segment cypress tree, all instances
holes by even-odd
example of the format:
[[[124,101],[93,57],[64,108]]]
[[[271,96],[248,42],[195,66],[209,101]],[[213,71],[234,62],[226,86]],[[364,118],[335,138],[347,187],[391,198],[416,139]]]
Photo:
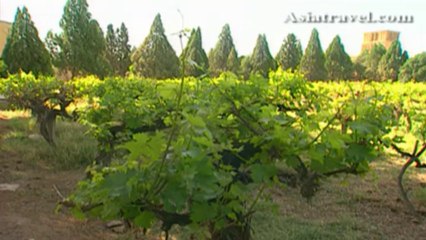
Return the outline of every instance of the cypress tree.
[[[63,15],[60,21],[60,26],[63,32],[59,34],[48,33],[47,39],[49,48],[54,60],[54,65],[63,70],[72,74],[72,76],[81,75],[94,74],[103,77],[109,72],[109,66],[105,55],[106,45],[103,33],[97,21],[91,18],[91,14],[88,10],[88,5],[86,0],[68,0],[65,6]]]
[[[18,7],[15,17],[15,19],[12,25],[11,31],[8,37],[2,54],[2,58],[10,73],[16,73],[20,71],[27,72],[31,72],[36,75],[49,75],[53,73],[50,56],[44,44],[40,39],[36,28],[26,7],[22,7],[22,11]]]
[[[352,79],[355,80],[361,80],[365,79],[365,66],[359,62],[354,62],[353,65]]]
[[[173,78],[178,76],[179,72],[179,60],[175,52],[166,37],[160,14],[157,14],[151,27],[149,35],[145,39],[143,43],[135,52],[132,56],[132,60],[135,73],[144,77],[147,77],[159,79]]]
[[[402,55],[401,66],[404,65],[407,61],[408,59],[409,61],[409,56],[407,51],[405,50],[404,50]]]
[[[400,72],[398,77],[399,81],[405,82],[413,80],[415,81],[422,82],[426,82],[426,52],[425,52],[418,54],[411,58],[407,60],[407,62],[401,67]]]
[[[378,67],[380,60],[386,52],[386,51],[385,47],[381,44],[374,44],[371,50],[364,50],[361,54],[357,59],[356,62],[362,64],[365,68],[365,78],[369,79],[370,80],[380,80],[380,76],[378,72]]]
[[[240,62],[239,57],[238,59],[238,54],[235,48],[232,48],[228,57],[227,62],[227,67],[226,65],[227,70],[234,73],[238,73],[239,72]]]
[[[208,56],[209,60],[210,71],[213,76],[217,76],[221,73],[227,71],[233,71],[234,66],[235,68],[234,62],[228,63],[228,60],[235,61],[234,57],[230,58],[230,54],[236,54],[238,60],[238,55],[235,50],[236,49],[233,42],[229,25],[225,24],[220,35],[219,34],[219,39],[216,44],[215,48],[210,51]],[[232,49],[234,49],[234,53]],[[236,73],[238,72],[233,72]]]
[[[259,35],[257,41],[256,45],[253,51],[250,61],[251,69],[251,73],[255,74],[258,73],[262,75],[264,77],[268,77],[269,71],[277,69],[276,68],[276,63],[269,50],[268,44],[265,35]]]
[[[115,76],[115,71],[114,66],[115,68],[118,64],[117,54],[118,50],[118,45],[116,33],[112,24],[109,24],[107,27],[106,38],[105,36],[106,46],[106,58],[111,68],[111,74]]]
[[[129,37],[128,30],[124,23],[122,23],[119,30],[117,30],[118,32],[118,66],[118,70],[117,74],[121,76],[124,76],[127,72],[128,71],[131,64],[131,46],[129,43]]]
[[[378,71],[381,80],[386,80],[390,79],[394,81],[398,79],[399,70],[403,63],[405,57],[404,56],[401,47],[400,40],[395,40],[397,41],[394,41],[386,52],[381,59],[378,66]]]
[[[241,56],[239,60],[240,60],[240,74],[245,80],[249,79],[252,70],[251,61],[251,56]]]
[[[325,55],[326,60],[325,61],[325,66],[327,70],[328,74],[328,79],[333,80],[347,80],[351,78],[353,67],[352,62],[348,54],[345,52],[344,47],[338,34],[333,40],[327,49]]]
[[[320,43],[318,31],[315,29],[313,29],[311,35],[311,36],[304,54],[301,60],[300,66],[300,70],[308,80],[324,80],[327,76],[327,72],[325,68],[325,57]]]
[[[279,66],[284,70],[290,69],[292,73],[293,72],[297,69],[300,63],[301,59],[303,55],[303,51],[300,42],[293,33],[289,34],[288,34],[286,38],[283,42],[278,53],[275,58],[276,61]]]
[[[120,28],[115,30],[112,24],[108,25],[107,29],[107,33],[105,38],[106,42],[106,57],[109,63],[113,75],[124,76],[128,70],[131,63],[130,59],[131,47],[128,42],[129,41],[128,32],[126,27],[123,22]]]
[[[191,35],[188,41],[187,45],[183,51],[180,57],[181,61],[185,61],[185,76],[192,76],[196,77],[200,76],[204,74],[208,71],[208,59],[206,54],[202,46],[202,42],[201,31],[199,27],[195,31],[195,29],[192,30]]]

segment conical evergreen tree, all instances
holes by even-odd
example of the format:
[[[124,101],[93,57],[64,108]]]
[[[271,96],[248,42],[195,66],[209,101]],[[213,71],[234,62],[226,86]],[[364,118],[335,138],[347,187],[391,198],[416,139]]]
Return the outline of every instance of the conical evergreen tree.
[[[238,54],[235,48],[232,48],[227,60],[227,67],[226,65],[227,70],[234,73],[238,73],[239,72],[240,62],[239,57],[238,59]]]
[[[293,72],[297,69],[300,63],[301,59],[303,55],[303,51],[299,39],[298,41],[295,35],[291,33],[287,35],[287,37],[284,41],[278,53],[275,58],[275,59],[277,63],[283,70],[287,70],[289,69]]]
[[[402,55],[401,66],[404,65],[407,61],[408,59],[409,61],[409,56],[407,51],[405,50],[404,50]]]
[[[405,82],[413,80],[415,81],[422,82],[426,82],[426,52],[425,52],[418,54],[411,58],[401,67],[400,72],[398,77],[399,81]]]
[[[192,30],[191,35],[185,48],[182,52],[180,58],[182,62],[185,61],[184,66],[185,64],[185,76],[192,76],[196,77],[200,76],[204,74],[208,71],[208,59],[206,54],[202,46],[202,42],[201,31],[199,27],[197,29]]]
[[[256,45],[251,56],[251,63],[250,61],[252,75],[257,73],[260,74],[264,77],[268,77],[269,71],[277,69],[276,68],[276,63],[269,50],[268,44],[265,35],[259,35],[257,41]]]
[[[353,69],[353,65],[349,55],[345,52],[344,47],[338,34],[333,40],[326,51],[325,56],[326,59],[325,64],[328,74],[328,79],[333,80],[347,80],[351,78]]]
[[[44,44],[40,39],[36,28],[26,7],[22,7],[22,11],[18,7],[11,29],[10,34],[7,39],[2,55],[2,58],[7,66],[10,73],[16,73],[20,71],[27,72],[31,72],[36,75],[49,75],[53,73],[50,56]]]
[[[352,77],[350,77],[354,80],[364,80],[366,78],[365,75],[365,66],[362,64],[358,62],[354,62],[353,64],[353,68]]]
[[[118,42],[118,53],[117,51],[118,61],[117,74],[121,76],[125,76],[131,64],[131,46],[129,43],[129,37],[128,30],[124,23],[122,23],[119,30],[117,28],[118,34],[117,32]]]
[[[405,60],[403,54],[401,47],[400,41],[396,39],[391,45],[387,51],[383,56],[380,61],[378,67],[378,71],[381,80],[386,80],[390,79],[394,81],[398,79],[399,70],[402,65],[404,60]]]
[[[117,66],[118,64],[117,54],[118,50],[118,43],[116,33],[112,24],[109,24],[107,27],[106,38],[105,36],[106,46],[106,58],[109,63],[111,70],[111,75],[115,75],[115,71],[114,66]]]
[[[251,70],[252,72],[251,60],[251,56],[241,56],[239,60],[240,60],[240,69],[239,74],[246,80],[250,78]]]
[[[233,71],[228,67],[233,67],[235,63],[228,63],[228,59],[230,59],[230,53],[235,54],[232,49],[236,49],[233,42],[229,25],[227,23],[222,29],[220,36],[219,34],[219,39],[214,49],[210,51],[208,56],[209,60],[210,71],[213,76],[217,76],[221,73],[225,71]],[[232,59],[236,59],[233,56]],[[238,60],[238,55],[237,58]],[[233,72],[236,73],[238,72]]]
[[[386,51],[385,47],[381,44],[376,44],[370,49],[372,50],[365,50],[362,52],[360,56],[358,56],[356,62],[362,64],[365,68],[365,78],[371,80],[380,80],[380,76],[378,72],[378,67],[380,60],[386,52]]]
[[[81,75],[94,74],[103,77],[109,72],[109,65],[106,59],[105,53],[106,49],[106,45],[102,30],[97,21],[91,18],[91,14],[88,10],[88,5],[86,0],[68,0],[65,6],[63,15],[60,21],[60,26],[63,32],[58,35],[49,32],[47,39],[49,48],[54,60],[54,65],[62,70],[71,72],[72,76]]]
[[[124,76],[128,70],[131,63],[130,58],[131,47],[128,42],[129,41],[128,32],[126,27],[123,22],[120,28],[115,30],[112,24],[108,25],[107,29],[106,40],[106,57],[109,63],[113,75]]]
[[[135,52],[132,56],[132,60],[135,73],[144,77],[147,77],[159,79],[173,78],[178,76],[179,72],[179,60],[175,52],[166,37],[160,14],[157,14],[151,27],[149,35],[145,39],[143,43]]]
[[[304,54],[301,60],[300,66],[300,70],[305,76],[309,80],[324,80],[327,76],[327,72],[325,68],[325,57],[320,43],[318,31],[313,28],[310,39]]]

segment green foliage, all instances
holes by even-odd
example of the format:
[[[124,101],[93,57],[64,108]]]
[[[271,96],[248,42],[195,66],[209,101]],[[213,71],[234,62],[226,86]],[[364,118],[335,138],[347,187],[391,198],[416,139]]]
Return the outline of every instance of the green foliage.
[[[32,74],[24,74],[11,75],[7,78],[2,80],[0,86],[0,95],[3,95],[7,99],[10,104],[12,109],[30,110],[35,104],[40,102],[47,105],[54,105],[58,101],[48,98],[48,96],[58,96],[60,92],[62,92],[67,89],[71,90],[72,88],[69,83],[64,82],[53,77],[49,77],[41,76],[37,78]]]
[[[242,78],[246,80],[249,79],[252,69],[251,62],[250,58],[252,57],[250,56],[244,56],[240,57],[240,69],[239,73]]]
[[[130,57],[131,51],[131,46],[129,45],[129,41],[128,30],[123,22],[120,27],[115,30],[112,24],[108,25],[105,39],[106,41],[106,57],[111,67],[111,74],[115,76],[125,76],[130,67],[131,61]]]
[[[238,54],[235,48],[232,48],[232,49],[228,57],[227,62],[227,67],[228,71],[235,73],[238,73],[240,68],[240,61],[238,57]]]
[[[227,71],[231,71],[236,74],[239,72],[233,72],[236,68],[237,64],[235,59],[239,59],[233,41],[231,34],[230,28],[228,24],[225,24],[219,36],[218,42],[216,43],[215,48],[210,51],[208,56],[209,60],[210,71],[213,76],[218,76],[222,73]],[[235,55],[236,57],[229,55]]]
[[[145,39],[142,45],[136,50],[132,56],[133,70],[136,74],[145,77],[159,79],[163,79],[177,77],[179,73],[179,60],[175,52],[166,37],[160,14],[157,14],[154,20],[149,35]]]
[[[162,81],[134,78],[108,78],[103,81],[93,77],[82,78],[66,82],[49,77],[36,77],[27,74],[15,75],[0,81],[0,92],[17,108],[32,109],[36,106],[53,110],[63,109],[62,104],[77,98],[85,102],[77,107],[80,122],[88,126],[89,132],[97,141],[90,140],[91,144],[80,145],[81,137],[72,138],[75,129],[67,124],[59,130],[56,146],[72,141],[77,144],[50,150],[45,156],[60,158],[59,166],[73,167],[72,163],[87,163],[93,156],[93,144],[98,144],[99,155],[112,157],[107,165],[90,168],[92,178],[82,181],[69,199],[78,205],[72,211],[77,217],[92,216],[107,220],[120,218],[132,222],[137,226],[150,228],[160,221],[163,230],[169,230],[175,223],[193,232],[196,239],[234,239],[238,236],[249,240],[249,231],[259,202],[265,198],[265,190],[277,184],[278,164],[294,170],[301,196],[312,198],[318,189],[320,179],[340,173],[360,174],[368,170],[370,163],[387,147],[409,133],[424,141],[426,137],[424,101],[426,87],[423,83],[325,82],[311,83],[300,75],[280,70],[270,73],[269,79],[253,75],[248,81],[241,81],[232,74],[224,74],[214,79],[169,79]],[[25,146],[41,142],[27,139],[27,131],[9,136],[12,144],[21,143]],[[311,238],[318,235],[318,228],[297,236]],[[324,233],[323,238],[337,238],[334,234]],[[400,129],[409,121],[410,129]]]
[[[339,36],[336,36],[331,43],[327,49],[325,55],[325,66],[327,70],[328,74],[328,78],[331,80],[347,80],[352,77],[353,67],[352,62],[348,54],[345,52],[343,44],[342,44]]]
[[[318,31],[315,29],[313,29],[311,35],[311,36],[304,54],[301,60],[300,65],[300,70],[308,80],[325,80],[327,76],[327,72],[325,66],[325,57],[320,43]]]
[[[62,33],[56,35],[49,31],[46,41],[53,59],[53,64],[65,73],[70,73],[74,76],[81,76],[93,74],[102,78],[108,74],[110,67],[105,55],[106,45],[102,30],[96,20],[92,19],[91,15],[88,9],[88,5],[86,0],[68,0],[65,6],[63,15],[60,21],[60,26],[62,29]]]
[[[259,35],[257,41],[257,42],[250,59],[251,71],[254,74],[259,74],[266,78],[271,70],[274,71],[276,68],[276,63],[269,50],[268,44],[265,35]]]
[[[185,61],[185,76],[191,76],[198,77],[207,73],[208,69],[208,59],[206,54],[202,46],[202,42],[201,31],[199,27],[197,29],[192,30],[191,35],[189,39],[186,47],[183,51],[180,57],[181,62]]]
[[[399,70],[402,65],[406,59],[405,59],[407,55],[403,54],[400,42],[399,40],[395,40],[391,45],[387,51],[380,60],[378,68],[378,72],[380,76],[380,80],[389,80],[396,81],[398,78]]]
[[[425,82],[426,80],[426,52],[425,52],[418,54],[411,58],[401,67],[398,79],[403,82],[411,81],[412,80],[420,82]]]
[[[381,80],[378,70],[379,63],[381,59],[386,52],[386,48],[381,44],[374,44],[371,50],[364,50],[358,58],[357,57],[356,63],[360,64],[360,65],[364,66],[365,70],[364,71],[364,76],[363,78],[370,80]]]
[[[366,69],[364,65],[356,61],[353,63],[353,67],[352,78],[354,80],[362,80],[366,79],[365,74]]]
[[[7,72],[7,66],[3,60],[0,60],[0,78],[3,78],[7,77],[8,73]]]
[[[318,188],[319,178],[340,173],[362,173],[368,170],[369,163],[379,155],[384,143],[391,142],[390,131],[397,123],[393,114],[394,105],[386,100],[385,92],[376,92],[380,87],[363,83],[321,83],[311,84],[300,75],[279,70],[271,73],[269,81],[259,76],[246,81],[241,81],[231,74],[223,74],[220,78],[199,80],[195,79],[155,81],[148,79],[110,79],[92,84],[87,93],[90,104],[81,109],[81,121],[88,125],[101,146],[99,150],[115,154],[110,165],[100,170],[90,170],[93,178],[83,181],[71,198],[80,210],[90,206],[99,206],[90,210],[86,214],[104,219],[124,218],[140,226],[150,228],[157,222],[161,222],[163,229],[168,231],[173,224],[185,226],[196,234],[197,238],[222,239],[218,236],[245,236],[254,210],[265,189],[274,185],[277,173],[277,162],[293,169],[297,174],[302,195],[310,199]],[[225,162],[226,153],[239,156],[237,167]],[[243,150],[249,145],[255,146],[253,154],[246,156]],[[175,97],[179,92],[183,91],[178,105]],[[81,81],[75,87],[86,85],[87,81]]]
[[[22,71],[27,73],[31,72],[36,75],[50,75],[53,73],[50,56],[44,44],[40,39],[36,28],[26,7],[22,7],[22,11],[19,7],[16,13],[14,22],[13,23],[2,54],[2,58],[8,69],[9,73],[14,74]],[[4,77],[4,69],[5,65],[2,65],[2,74]]]
[[[70,119],[72,118],[67,111],[67,107],[73,102],[73,98],[76,97],[74,88],[71,82],[66,82],[53,77],[40,76],[38,78],[31,74],[22,73],[18,75],[12,75],[2,81],[0,87],[0,94],[4,96],[12,109],[31,110],[32,115],[36,117],[40,128],[40,134],[44,137],[47,142],[53,146],[55,145],[54,139],[55,131],[54,127],[57,116],[65,117]]]
[[[279,51],[275,58],[275,59],[277,63],[283,70],[287,70],[290,69],[292,73],[293,72],[294,72],[298,69],[303,53],[302,47],[300,42],[293,33],[289,33],[281,46]]]

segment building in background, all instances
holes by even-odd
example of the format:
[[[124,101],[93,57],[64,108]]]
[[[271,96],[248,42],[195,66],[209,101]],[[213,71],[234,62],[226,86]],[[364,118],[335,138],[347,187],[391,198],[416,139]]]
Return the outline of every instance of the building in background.
[[[387,49],[389,48],[393,41],[398,40],[400,32],[385,30],[384,31],[368,32],[364,33],[364,37],[361,52],[367,49],[370,50],[374,45],[375,44],[380,43]]]
[[[1,55],[7,39],[8,34],[12,24],[8,22],[0,20],[0,57]]]

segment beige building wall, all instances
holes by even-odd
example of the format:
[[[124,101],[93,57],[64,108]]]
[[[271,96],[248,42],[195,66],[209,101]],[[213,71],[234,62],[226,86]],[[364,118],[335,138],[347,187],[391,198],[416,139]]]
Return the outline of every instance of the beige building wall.
[[[363,51],[366,49],[370,50],[374,45],[375,44],[380,43],[387,49],[389,48],[393,41],[397,40],[399,37],[399,32],[384,30],[386,31],[368,32],[364,33],[364,37],[361,51]]]
[[[3,49],[5,45],[8,34],[11,27],[11,23],[3,21],[0,20],[0,56],[2,55]]]

